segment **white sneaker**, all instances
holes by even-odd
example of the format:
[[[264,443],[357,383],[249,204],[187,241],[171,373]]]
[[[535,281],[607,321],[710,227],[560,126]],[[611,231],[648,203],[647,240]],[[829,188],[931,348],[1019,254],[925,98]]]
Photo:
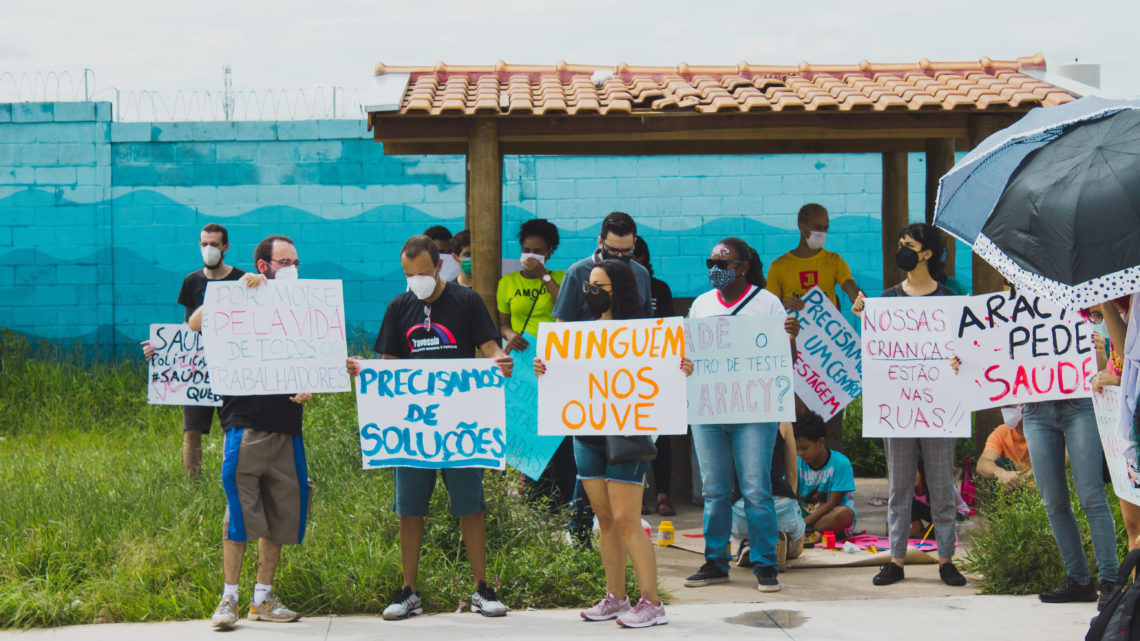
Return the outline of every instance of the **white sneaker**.
[[[628,596],[620,602],[612,593],[607,592],[605,598],[596,605],[586,610],[580,612],[580,616],[587,621],[603,621],[613,619],[631,610],[631,607]]]
[[[471,598],[471,611],[481,613],[483,616],[494,617],[504,616],[507,611],[507,607],[499,601],[495,591],[484,582],[480,582]]]
[[[391,604],[385,608],[382,614],[382,618],[386,620],[401,620],[416,615],[423,614],[422,603],[418,594],[412,591],[409,586],[403,586],[397,590]]]
[[[237,601],[234,599],[223,597],[213,613],[211,620],[212,627],[222,630],[228,630],[234,627],[238,619]]]

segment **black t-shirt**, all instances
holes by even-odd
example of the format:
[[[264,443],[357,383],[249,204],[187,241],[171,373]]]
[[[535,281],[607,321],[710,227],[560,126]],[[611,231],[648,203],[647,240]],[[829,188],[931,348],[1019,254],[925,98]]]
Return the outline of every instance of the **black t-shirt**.
[[[177,302],[186,308],[184,321],[188,321],[193,312],[203,305],[206,287],[210,280],[205,276],[204,269],[199,269],[187,275],[177,298]],[[235,281],[240,279],[246,272],[236,267],[232,267],[231,271],[227,276],[216,280],[225,281]]]
[[[280,395],[223,396],[219,416],[220,423],[224,429],[245,428],[292,435],[302,435],[302,405],[289,400],[290,394]]]
[[[651,278],[652,316],[655,318],[665,318],[674,316],[673,298],[670,287],[662,280],[655,278]]]
[[[438,299],[429,304],[407,291],[391,300],[385,313],[374,347],[376,353],[399,358],[427,359],[436,358],[475,358],[477,347],[489,341],[497,341],[499,337],[482,298],[473,290],[448,282]]]
[[[909,296],[903,289],[902,283],[900,283],[883,291],[880,297],[892,297]],[[956,294],[943,284],[939,283],[936,290],[923,296],[953,296]]]
[[[796,497],[789,482],[786,477],[785,462],[785,440],[782,434],[778,432],[772,459],[771,476],[773,496],[790,498],[795,499]]]

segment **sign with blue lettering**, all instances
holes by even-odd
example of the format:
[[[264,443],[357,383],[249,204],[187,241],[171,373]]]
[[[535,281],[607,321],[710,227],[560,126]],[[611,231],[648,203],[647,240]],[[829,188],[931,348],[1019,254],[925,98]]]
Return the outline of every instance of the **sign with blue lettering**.
[[[489,359],[432,359],[418,360],[359,360],[360,372],[356,380],[358,424],[364,469],[397,466],[436,469],[471,467],[503,469],[506,448],[504,391],[506,379]]]
[[[800,321],[801,329],[796,341],[798,354],[795,364],[795,393],[811,411],[828,420],[862,393],[861,347],[859,334],[854,330],[826,295],[817,287],[813,287],[803,297],[804,309],[791,312]]]
[[[523,336],[529,343],[528,349],[510,353],[515,362],[512,375],[506,384],[507,449],[506,460],[508,464],[535,480],[539,478],[562,441],[561,436],[540,436],[537,432],[537,410],[538,402],[537,379],[534,373],[533,361],[536,356],[536,338],[524,332]]]
[[[149,342],[155,353],[149,363],[148,372],[148,400],[149,404],[194,406],[221,406],[221,397],[212,392],[201,335],[184,324],[151,324]]]

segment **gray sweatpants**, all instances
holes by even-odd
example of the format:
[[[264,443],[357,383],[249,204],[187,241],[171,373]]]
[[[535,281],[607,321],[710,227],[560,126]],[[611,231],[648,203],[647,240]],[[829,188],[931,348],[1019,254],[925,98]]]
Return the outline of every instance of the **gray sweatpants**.
[[[926,484],[930,494],[929,499],[934,525],[934,533],[938,545],[939,557],[950,558],[954,555],[956,541],[955,518],[956,509],[953,464],[956,440],[952,438],[885,438],[889,484],[888,517],[889,538],[892,558],[906,558],[912,505],[916,478],[918,449],[922,452]]]

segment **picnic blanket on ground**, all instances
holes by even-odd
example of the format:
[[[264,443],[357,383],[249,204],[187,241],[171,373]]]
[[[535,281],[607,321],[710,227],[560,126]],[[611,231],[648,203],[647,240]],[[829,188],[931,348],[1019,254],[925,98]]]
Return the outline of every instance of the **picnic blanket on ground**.
[[[890,559],[888,539],[870,535],[860,535],[847,539],[864,551],[856,554],[845,553],[841,549],[805,548],[801,556],[788,562],[789,568],[856,566],[868,566],[881,565]],[[922,542],[918,539],[910,539],[905,564],[936,563],[937,543],[930,541]],[[673,547],[700,554],[704,553],[705,544],[701,529],[689,529],[676,532]],[[869,547],[877,547],[878,553],[870,553]]]

